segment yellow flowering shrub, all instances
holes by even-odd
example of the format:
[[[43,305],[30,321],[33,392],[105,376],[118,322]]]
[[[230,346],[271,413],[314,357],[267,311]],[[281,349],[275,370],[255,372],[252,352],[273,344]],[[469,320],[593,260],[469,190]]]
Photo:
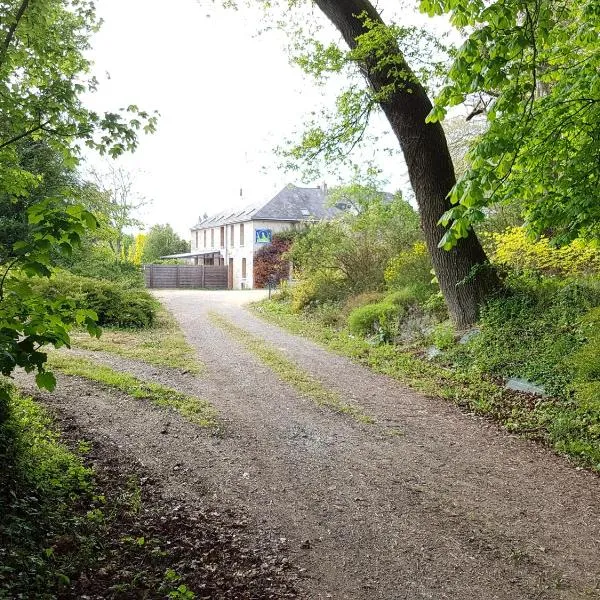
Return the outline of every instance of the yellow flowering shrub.
[[[600,272],[600,249],[588,242],[578,239],[565,246],[558,248],[553,247],[544,236],[535,241],[530,238],[522,227],[512,227],[501,233],[491,234],[492,247],[491,258],[494,263],[506,266],[518,271],[531,270],[542,272],[549,275],[576,275],[591,274]]]
[[[429,285],[433,276],[431,273],[432,268],[428,252],[424,242],[418,242],[409,248],[400,252],[396,257],[389,261],[384,274],[386,285],[389,290],[395,290],[416,284]]]

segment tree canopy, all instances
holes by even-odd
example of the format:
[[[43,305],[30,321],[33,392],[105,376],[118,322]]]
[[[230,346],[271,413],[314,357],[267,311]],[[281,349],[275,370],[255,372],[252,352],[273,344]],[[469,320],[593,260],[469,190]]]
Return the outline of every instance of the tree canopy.
[[[50,299],[34,294],[31,278],[49,276],[57,255],[69,256],[88,230],[96,228],[98,223],[94,214],[78,203],[80,189],[74,169],[80,158],[82,145],[113,156],[137,148],[137,131],[153,132],[157,118],[131,104],[124,110],[100,114],[86,108],[82,99],[84,93],[94,91],[97,83],[90,73],[91,64],[86,56],[91,35],[99,26],[93,3],[86,0],[7,0],[1,3],[0,36],[0,200],[3,210],[2,221],[0,283],[0,371],[8,376],[17,365],[37,372],[37,384],[52,389],[55,383],[53,376],[45,370],[46,355],[42,348],[47,344],[69,345],[68,328],[76,322],[86,325],[91,333],[97,333],[93,311],[77,309],[72,302],[64,298]]]
[[[158,224],[151,227],[145,239],[142,254],[142,262],[147,263],[155,262],[163,256],[182,253],[189,252],[190,248],[190,242],[181,238],[173,229],[171,225],[167,224]]]
[[[449,248],[472,224],[483,220],[489,205],[519,201],[530,232],[549,235],[555,243],[564,244],[579,236],[598,238],[600,213],[598,198],[600,167],[600,7],[596,0],[516,0],[485,2],[466,0],[421,0],[421,8],[431,14],[449,13],[452,23],[468,35],[457,53],[445,86],[437,98],[429,120],[442,119],[449,107],[475,96],[481,111],[486,113],[489,127],[472,147],[468,156],[470,168],[458,182],[450,195],[454,208],[442,219],[452,227],[443,241]]]

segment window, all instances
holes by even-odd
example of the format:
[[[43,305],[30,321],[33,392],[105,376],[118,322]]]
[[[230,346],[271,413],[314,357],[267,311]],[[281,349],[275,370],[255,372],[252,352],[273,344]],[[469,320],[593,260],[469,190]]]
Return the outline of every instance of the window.
[[[240,246],[244,246],[244,225],[242,222],[239,227],[240,228],[239,235],[239,240]]]
[[[225,228],[226,227],[222,226],[220,228],[220,247],[223,248],[225,247]]]
[[[207,246],[207,230],[204,230],[203,235],[203,247],[206,248]]]
[[[232,247],[234,246],[234,226],[232,223],[229,228],[229,246]]]
[[[215,246],[215,233],[214,228],[211,228],[211,248],[214,248]]]
[[[198,246],[198,239],[199,233],[197,229],[195,232],[195,247],[197,250]]]
[[[242,279],[245,279],[246,277],[246,258],[242,258],[242,266],[241,264],[242,272]]]

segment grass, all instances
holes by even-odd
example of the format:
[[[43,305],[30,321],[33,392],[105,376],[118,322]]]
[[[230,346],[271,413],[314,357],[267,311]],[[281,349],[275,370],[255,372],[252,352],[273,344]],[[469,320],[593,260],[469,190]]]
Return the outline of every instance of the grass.
[[[75,510],[79,503],[94,501],[92,471],[85,467],[81,459],[60,442],[59,436],[45,410],[30,398],[22,396],[3,380],[0,384],[9,397],[0,401],[0,453],[2,464],[0,473],[0,598],[35,597],[55,597],[68,583],[91,553],[90,537],[96,529],[93,522]],[[61,542],[74,534],[87,536],[79,541],[76,552],[60,552]]]
[[[21,394],[4,380],[0,378],[0,390],[4,393],[0,401],[0,522],[0,599],[33,598],[45,599],[108,596],[112,598],[157,597],[195,598],[184,582],[191,580],[189,569],[183,579],[170,568],[181,564],[185,543],[189,541],[190,529],[184,529],[184,540],[163,507],[152,504],[147,485],[142,489],[139,476],[120,464],[118,459],[103,453],[87,441],[63,438],[44,408],[33,399]],[[165,575],[168,571],[174,575],[169,579]],[[176,585],[180,595],[174,595]],[[93,462],[95,469],[86,465]]]
[[[209,317],[211,321],[241,344],[270,368],[284,381],[290,385],[303,396],[313,401],[316,405],[326,407],[336,412],[349,416],[358,422],[366,424],[374,423],[373,418],[363,412],[357,406],[344,402],[337,393],[324,387],[322,383],[288,359],[263,340],[236,326],[219,314],[210,313]]]
[[[407,350],[391,344],[374,345],[364,338],[351,335],[346,328],[338,329],[326,326],[304,314],[294,314],[286,302],[265,300],[250,306],[257,315],[294,333],[310,338],[337,353],[348,357],[376,371],[396,379],[418,391],[450,401],[472,412],[494,419],[510,431],[541,442],[579,463],[600,473],[600,454],[599,431],[590,433],[583,425],[581,410],[572,402],[550,397],[538,398],[512,392],[496,384],[495,379],[475,370],[463,370],[428,361],[413,350]]]
[[[143,361],[153,365],[170,367],[196,374],[203,373],[203,366],[198,359],[194,350],[187,342],[174,317],[161,305],[158,309],[154,327],[141,330],[104,328],[100,338],[90,337],[86,332],[78,331],[70,335],[73,347],[94,351],[101,351]]]
[[[216,410],[208,401],[184,394],[176,390],[151,382],[144,382],[129,374],[117,371],[107,366],[98,364],[86,358],[78,357],[58,352],[49,353],[48,362],[49,366],[67,375],[82,377],[122,391],[134,398],[147,400],[160,407],[170,408],[178,412],[189,421],[202,427],[217,428],[218,422]]]

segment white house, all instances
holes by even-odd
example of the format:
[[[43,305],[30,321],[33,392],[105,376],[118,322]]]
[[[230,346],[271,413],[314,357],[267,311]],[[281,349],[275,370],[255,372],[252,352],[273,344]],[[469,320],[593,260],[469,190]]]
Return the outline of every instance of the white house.
[[[242,209],[227,211],[200,219],[198,223],[191,228],[191,252],[176,257],[189,259],[193,264],[216,265],[227,265],[229,270],[229,287],[236,289],[247,289],[253,287],[253,262],[255,252],[266,244],[270,243],[274,234],[297,227],[301,223],[332,218],[340,212],[339,208],[326,206],[327,186],[314,188],[300,188],[289,184],[269,201],[255,204]]]

